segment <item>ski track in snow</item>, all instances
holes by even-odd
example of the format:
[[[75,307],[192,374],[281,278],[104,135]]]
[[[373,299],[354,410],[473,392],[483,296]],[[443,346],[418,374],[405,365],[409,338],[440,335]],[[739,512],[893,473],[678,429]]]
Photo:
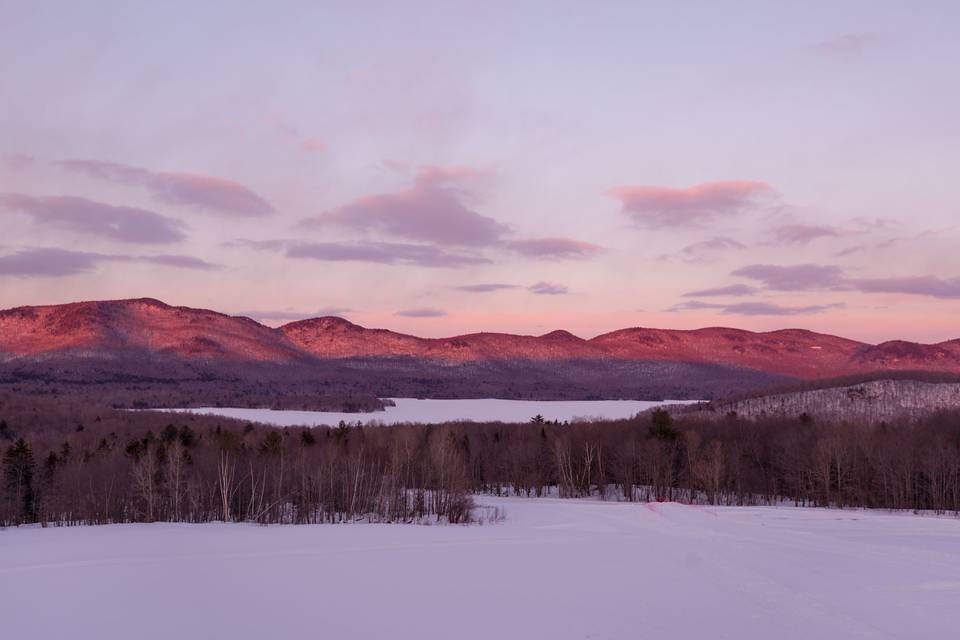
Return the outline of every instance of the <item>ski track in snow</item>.
[[[901,638],[913,640],[955,637],[960,620],[960,519],[877,512],[763,507],[694,507],[676,504],[635,504],[577,500],[481,497],[477,503],[504,508],[507,520],[495,524],[464,526],[361,524],[263,527],[245,524],[146,524],[91,527],[9,529],[0,533],[0,620],[7,638],[199,638],[241,640],[247,638],[655,638],[807,639],[812,638]]]

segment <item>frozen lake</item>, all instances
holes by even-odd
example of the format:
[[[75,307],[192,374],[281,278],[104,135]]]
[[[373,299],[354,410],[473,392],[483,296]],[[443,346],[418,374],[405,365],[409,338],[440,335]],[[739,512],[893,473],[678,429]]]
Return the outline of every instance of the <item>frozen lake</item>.
[[[307,425],[337,425],[341,420],[353,424],[359,421],[365,424],[374,423],[389,425],[410,422],[434,424],[444,422],[466,420],[480,422],[525,422],[539,414],[547,420],[571,421],[588,418],[612,420],[628,418],[644,410],[663,404],[677,403],[673,401],[661,402],[626,400],[586,401],[533,401],[490,399],[427,399],[391,398],[396,406],[388,407],[383,412],[355,413],[210,407],[172,410],[219,415],[280,426]]]
[[[931,640],[957,637],[960,610],[960,520],[876,512],[781,508],[712,507],[478,496],[477,502],[506,510],[506,520],[489,526],[436,526],[365,524],[270,526],[242,524],[143,524],[66,528],[19,528],[0,532],[0,612],[5,638],[76,638],[160,640],[183,638],[238,640],[270,638],[440,639],[547,638],[554,640],[671,638],[681,640],[732,638],[743,640],[877,639]]]

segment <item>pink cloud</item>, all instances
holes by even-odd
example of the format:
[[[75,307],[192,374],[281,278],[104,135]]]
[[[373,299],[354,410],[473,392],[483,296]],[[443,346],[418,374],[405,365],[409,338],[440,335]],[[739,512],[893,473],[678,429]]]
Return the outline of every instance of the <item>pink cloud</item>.
[[[308,151],[317,152],[323,151],[326,149],[326,145],[324,141],[318,138],[307,138],[303,140],[301,145],[303,149]]]
[[[476,170],[466,167],[424,167],[418,174],[410,188],[398,192],[365,196],[336,209],[305,220],[301,223],[308,227],[336,225],[359,231],[376,231],[390,236],[443,244],[466,246],[488,246],[500,242],[503,235],[509,231],[508,227],[469,208],[464,202],[463,194],[459,186],[464,179],[478,175]]]
[[[600,246],[586,242],[567,238],[555,237],[546,237],[508,242],[506,246],[513,251],[527,257],[559,259],[582,259],[594,257],[603,250]]]
[[[607,193],[621,201],[622,211],[637,223],[650,228],[695,227],[707,224],[717,218],[734,216],[757,207],[762,198],[774,195],[775,191],[767,183],[745,180],[709,182],[683,188],[656,186],[623,186],[612,189]]]
[[[179,172],[156,172],[123,164],[90,160],[73,160],[60,163],[65,168],[111,182],[131,186],[144,187],[156,200],[170,204],[191,206],[212,212],[246,217],[267,215],[274,212],[273,207],[264,199],[246,187],[232,180],[207,175]]]

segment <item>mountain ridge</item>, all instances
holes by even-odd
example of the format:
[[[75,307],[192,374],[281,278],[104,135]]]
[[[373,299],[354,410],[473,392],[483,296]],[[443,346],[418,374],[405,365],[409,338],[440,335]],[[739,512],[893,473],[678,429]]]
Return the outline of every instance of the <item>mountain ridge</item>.
[[[51,357],[106,357],[127,352],[140,352],[146,357],[166,357],[194,361],[293,363],[352,358],[407,358],[456,363],[505,361],[584,361],[679,362],[721,365],[804,379],[812,379],[887,370],[896,371],[912,370],[960,373],[960,339],[933,344],[896,340],[873,344],[796,328],[757,332],[728,327],[708,327],[690,330],[629,327],[584,339],[560,328],[538,336],[491,332],[478,332],[440,338],[425,338],[379,328],[367,328],[333,315],[295,321],[273,328],[245,316],[236,316],[205,309],[170,305],[152,298],[76,302],[58,305],[22,306],[0,311],[0,356],[7,361]]]

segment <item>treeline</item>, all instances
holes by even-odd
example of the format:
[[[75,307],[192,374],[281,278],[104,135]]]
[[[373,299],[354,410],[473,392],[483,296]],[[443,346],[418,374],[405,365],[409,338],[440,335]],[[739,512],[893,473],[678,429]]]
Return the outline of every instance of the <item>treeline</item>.
[[[413,431],[387,438],[369,437],[365,430],[345,426],[323,430],[219,427],[198,432],[189,426],[170,424],[158,432],[149,431],[139,436],[111,434],[101,438],[70,437],[54,448],[39,446],[23,438],[14,438],[3,454],[4,492],[0,498],[0,524],[30,523],[87,524],[166,521],[178,522],[245,521],[264,523],[326,523],[362,519],[391,522],[419,521],[430,517],[455,523],[469,521],[473,504],[468,494],[467,475],[454,441]]]
[[[473,518],[471,493],[487,493],[641,500],[675,500],[728,505],[793,503],[797,505],[905,509],[960,513],[960,415],[942,414],[918,423],[868,426],[816,423],[807,418],[754,423],[732,416],[724,421],[700,422],[690,419],[676,422],[663,410],[619,422],[552,424],[539,420],[517,425],[461,423],[383,427],[293,428],[281,429],[207,416],[88,409],[54,403],[0,400],[0,446],[3,480],[0,490],[0,523],[89,524],[158,521],[204,522],[217,520],[274,523],[340,522],[361,519],[388,522],[411,522],[428,518],[463,523]]]
[[[933,384],[941,384],[960,383],[960,374],[948,372],[897,370],[884,370],[829,378],[820,378],[808,380],[793,380],[786,382],[761,386],[742,393],[738,393],[723,397],[717,404],[722,405],[734,403],[740,401],[775,395],[855,386],[882,380],[923,382]]]

